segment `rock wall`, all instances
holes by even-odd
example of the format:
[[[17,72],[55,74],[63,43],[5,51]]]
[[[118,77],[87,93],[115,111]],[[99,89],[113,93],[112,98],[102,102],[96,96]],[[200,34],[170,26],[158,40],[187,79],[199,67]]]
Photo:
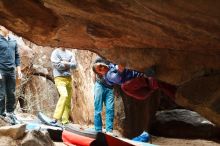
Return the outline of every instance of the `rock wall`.
[[[59,95],[53,81],[52,73],[52,69],[50,60],[50,56],[53,49],[49,47],[45,47],[38,46],[24,39],[24,43],[20,43],[20,48],[22,67],[24,78],[18,82],[17,91],[17,96],[21,98],[20,100],[22,104],[22,111],[23,111],[35,114],[39,111],[43,111],[51,117],[54,111]],[[73,50],[78,64],[77,69],[72,72],[73,85],[72,108],[71,117],[73,122],[78,124],[87,125],[93,125],[94,105],[94,91],[93,93],[94,85],[94,74],[92,70],[92,64],[97,56],[97,55],[89,51],[83,50]],[[156,94],[148,100],[142,101],[138,101],[131,98],[125,95],[118,86],[115,90],[115,116],[114,129],[118,130],[125,136],[129,137],[133,137],[139,134],[144,130],[149,130],[150,124],[153,117],[157,109],[159,96]],[[103,118],[103,124],[105,124],[105,108],[102,114]],[[20,42],[23,40],[20,37]],[[28,56],[27,54],[33,54]],[[18,110],[20,109],[18,106]]]
[[[220,1],[211,1],[207,0],[199,1],[179,1],[173,0],[165,1],[157,0],[153,1],[137,0],[128,0],[124,1],[110,0],[103,1],[97,0],[91,1],[87,0],[83,1],[79,0],[55,0],[31,1],[21,0],[18,2],[15,0],[0,0],[0,24],[5,26],[17,34],[37,44],[45,46],[56,46],[69,48],[86,49],[97,53],[113,62],[126,64],[127,67],[142,71],[152,65],[156,66],[156,78],[178,86],[180,88],[177,93],[176,102],[183,106],[190,108],[198,112],[219,126],[219,116],[220,110],[217,106],[219,103],[218,89],[216,89],[217,83],[211,86],[209,90],[200,90],[200,83],[204,87],[208,87],[210,80],[204,80],[202,82],[194,82],[208,76],[212,79],[219,74],[220,66],[219,57],[220,59],[220,46],[219,42],[220,38]],[[200,101],[206,103],[204,99],[209,99],[212,106],[203,106]],[[195,89],[200,98],[193,99]],[[189,90],[192,85],[195,86]]]
[[[52,52],[53,48],[47,47],[38,46],[30,42],[19,37],[12,35],[10,36],[17,40],[21,56],[21,63],[22,71],[24,76],[22,80],[17,80],[17,94],[19,105],[18,103],[17,110],[19,111],[28,112],[36,115],[39,110],[45,113],[50,116],[52,116],[57,102],[59,97],[52,75],[52,68],[50,60],[50,56]],[[92,70],[92,62],[96,59],[97,55],[89,51],[81,50],[73,50],[78,64],[77,69],[72,72],[73,85],[72,108],[71,117],[73,122],[78,124],[87,125],[93,125],[94,103],[94,95],[93,91],[94,85],[94,74]],[[115,115],[116,113],[114,127],[123,133],[124,122],[123,124],[124,111],[123,102],[121,97],[115,97]],[[105,119],[105,112],[103,112],[103,122]]]

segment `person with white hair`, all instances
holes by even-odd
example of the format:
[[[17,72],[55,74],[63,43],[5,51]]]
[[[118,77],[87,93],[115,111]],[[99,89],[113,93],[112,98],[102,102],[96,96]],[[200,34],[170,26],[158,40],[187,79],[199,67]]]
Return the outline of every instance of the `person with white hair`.
[[[101,114],[103,109],[103,104],[105,104],[106,111],[105,109],[106,115],[106,125],[105,123],[106,131],[107,133],[112,134],[113,130],[114,120],[114,98],[113,85],[109,85],[105,80],[104,78],[105,74],[109,71],[109,66],[110,62],[100,57],[98,57],[93,64],[93,66],[92,68],[95,74],[95,78],[94,95],[94,127],[96,132],[103,132],[102,116]]]

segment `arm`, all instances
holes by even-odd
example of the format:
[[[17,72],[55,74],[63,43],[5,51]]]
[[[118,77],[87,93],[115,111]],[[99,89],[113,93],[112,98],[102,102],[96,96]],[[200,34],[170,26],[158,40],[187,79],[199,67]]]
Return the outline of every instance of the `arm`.
[[[131,77],[133,78],[140,77],[144,77],[145,74],[134,70],[130,70],[131,74],[132,74]]]
[[[21,67],[19,66],[17,66],[18,79],[21,79],[23,75],[22,76]]]
[[[122,73],[124,71],[122,70],[119,71],[119,66],[115,64],[110,63],[109,65],[109,69],[110,68],[105,77],[109,82],[120,85],[122,82]],[[120,71],[121,71],[122,71],[121,73]]]
[[[21,69],[20,64],[20,57],[17,45],[16,43],[15,52],[15,63],[17,70],[18,75],[18,79],[21,79],[22,77]]]
[[[68,69],[68,65],[65,64],[62,60],[57,53],[57,52],[55,49],[52,53],[51,58],[52,66],[58,70],[64,70]]]
[[[118,66],[118,70],[121,74],[125,69],[125,67],[123,65],[119,64]]]
[[[72,57],[69,63],[69,67],[72,69],[75,69],[77,66],[76,59],[75,61],[75,56],[73,54]]]
[[[139,77],[144,77],[144,73],[139,72],[134,70],[126,69],[125,69],[123,73],[123,80],[122,78],[123,82],[122,80],[123,83],[129,80]]]
[[[19,66],[20,66],[20,57],[17,45],[16,43],[15,50],[15,63],[16,67]]]

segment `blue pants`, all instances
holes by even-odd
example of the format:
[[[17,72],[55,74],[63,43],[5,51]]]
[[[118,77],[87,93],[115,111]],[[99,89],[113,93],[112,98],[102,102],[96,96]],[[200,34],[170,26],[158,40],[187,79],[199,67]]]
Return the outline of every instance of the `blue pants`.
[[[112,132],[113,128],[114,114],[114,102],[113,89],[111,88],[109,88],[100,83],[96,82],[95,85],[94,92],[95,96],[94,103],[94,111],[95,109],[94,116],[94,122],[95,130],[98,132],[102,131],[102,118],[101,116],[103,104],[104,102],[106,109],[106,131],[108,132]]]
[[[0,82],[0,115],[2,115],[5,111],[5,106],[7,112],[14,112],[15,106],[15,96],[16,80],[16,76],[15,71],[4,71],[0,70],[1,77]],[[6,106],[5,103],[5,97],[6,99]]]

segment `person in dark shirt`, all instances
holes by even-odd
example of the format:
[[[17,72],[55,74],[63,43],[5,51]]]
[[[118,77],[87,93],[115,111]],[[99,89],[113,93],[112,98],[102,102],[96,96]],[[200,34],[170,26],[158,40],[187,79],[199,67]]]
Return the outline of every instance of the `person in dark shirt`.
[[[21,79],[22,75],[20,65],[20,58],[17,46],[17,44],[16,40],[13,40],[8,37],[9,32],[5,27],[1,26],[0,27],[0,115],[7,118],[11,124],[16,124],[16,118],[14,114],[15,106],[15,99],[16,79],[16,69],[18,74],[18,78]]]

